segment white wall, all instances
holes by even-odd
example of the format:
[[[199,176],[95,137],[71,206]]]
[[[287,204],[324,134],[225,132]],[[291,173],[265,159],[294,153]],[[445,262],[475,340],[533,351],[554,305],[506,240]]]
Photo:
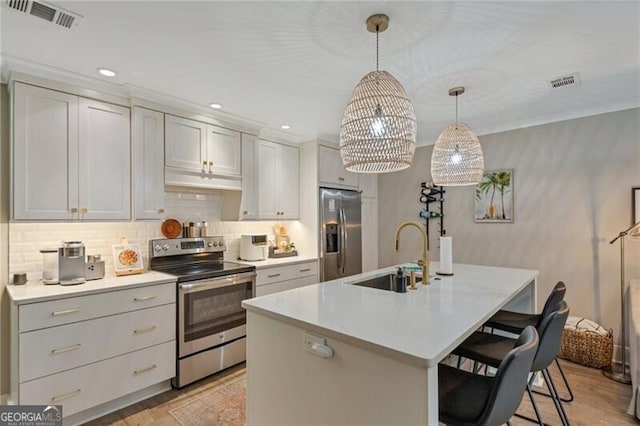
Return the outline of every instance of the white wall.
[[[620,317],[620,265],[619,244],[610,245],[609,241],[630,224],[631,200],[631,186],[640,186],[640,109],[635,109],[505,132],[481,137],[486,169],[514,168],[514,224],[477,224],[473,222],[474,187],[447,187],[445,207],[445,228],[453,240],[454,262],[538,269],[540,273],[538,309],[543,304],[546,296],[558,280],[564,280],[568,286],[567,298],[572,315],[588,317],[612,328],[618,340]],[[403,230],[400,253],[394,253],[394,230],[401,221],[418,219],[417,214],[421,207],[418,198],[420,181],[430,180],[430,161],[432,146],[417,149],[413,166],[406,171],[381,175],[379,181],[380,267],[418,258],[420,251],[419,238],[408,229]],[[640,278],[640,242],[626,242],[626,279]],[[437,230],[435,222],[431,226],[431,258],[437,260],[439,256],[436,235]]]

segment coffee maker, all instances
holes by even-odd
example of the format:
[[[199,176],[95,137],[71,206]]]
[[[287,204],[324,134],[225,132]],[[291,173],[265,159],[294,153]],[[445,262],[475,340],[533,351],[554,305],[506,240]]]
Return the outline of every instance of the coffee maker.
[[[58,249],[59,271],[59,285],[73,285],[85,283],[85,247],[81,241],[67,241]]]

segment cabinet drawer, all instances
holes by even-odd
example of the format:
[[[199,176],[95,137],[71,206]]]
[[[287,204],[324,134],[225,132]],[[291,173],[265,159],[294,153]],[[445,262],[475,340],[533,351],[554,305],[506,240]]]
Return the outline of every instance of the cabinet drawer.
[[[161,306],[45,329],[19,334],[19,381],[24,382],[72,368],[84,365],[175,339],[176,327],[176,318],[175,303]]]
[[[92,364],[25,383],[19,385],[19,404],[45,405],[62,404],[65,417],[166,380],[175,376],[175,340],[166,343]]]
[[[123,290],[68,298],[23,305],[19,307],[18,329],[22,332],[49,327],[110,315],[176,302],[176,283],[168,283]]]
[[[289,280],[286,281],[263,285],[256,288],[256,296],[261,296],[301,287],[318,283],[317,276],[308,276],[297,279]]]
[[[309,276],[317,276],[318,272],[318,266],[317,261],[313,261],[309,262],[290,265],[285,265],[276,267],[261,269],[257,270],[256,286],[257,286]]]

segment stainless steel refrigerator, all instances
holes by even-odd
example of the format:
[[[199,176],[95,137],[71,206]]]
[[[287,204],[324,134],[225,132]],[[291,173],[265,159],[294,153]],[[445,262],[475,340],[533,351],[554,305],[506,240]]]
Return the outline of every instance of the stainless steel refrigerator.
[[[327,281],[342,277],[362,273],[361,204],[361,198],[360,193],[356,191],[327,188],[320,188],[320,281]]]

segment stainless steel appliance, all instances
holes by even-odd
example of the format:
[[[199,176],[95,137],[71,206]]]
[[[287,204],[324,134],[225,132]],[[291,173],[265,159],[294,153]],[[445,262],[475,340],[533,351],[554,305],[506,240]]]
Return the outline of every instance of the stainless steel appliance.
[[[104,277],[105,273],[105,261],[101,259],[101,255],[98,254],[94,255],[87,255],[87,261],[85,265],[85,276],[86,280],[91,280],[100,279]]]
[[[246,265],[222,260],[225,244],[222,236],[153,240],[149,241],[150,269],[171,274],[177,276],[177,369],[173,385],[179,388],[226,368],[246,360],[246,314],[241,305],[242,300],[255,296],[255,266]]]
[[[320,188],[320,281],[327,281],[342,277],[362,273],[361,204],[360,192],[355,191],[326,188]]]
[[[80,241],[67,241],[58,249],[59,273],[59,285],[73,285],[85,283],[85,245]]]

